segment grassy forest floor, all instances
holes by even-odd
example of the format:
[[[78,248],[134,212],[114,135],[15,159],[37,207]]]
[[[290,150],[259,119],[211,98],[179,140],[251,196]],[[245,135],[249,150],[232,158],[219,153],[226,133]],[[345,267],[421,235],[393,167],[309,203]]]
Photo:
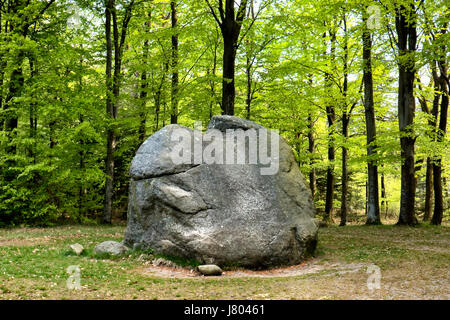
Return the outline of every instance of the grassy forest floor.
[[[95,256],[91,251],[96,244],[106,240],[122,241],[125,226],[63,226],[47,228],[26,228],[0,229],[0,299],[450,299],[450,225],[438,227],[423,225],[416,227],[400,227],[391,225],[369,226],[356,225],[344,227],[333,226],[320,229],[317,255],[298,266],[267,271],[227,270],[222,277],[202,277],[189,270],[153,266],[149,255],[142,252],[133,252],[121,257],[108,258]],[[68,276],[66,270],[69,265],[78,265],[81,270],[81,290],[68,290],[66,284]],[[367,286],[368,267],[375,263],[381,270],[381,288],[370,291]],[[80,256],[70,255],[69,244],[80,243],[88,250]]]

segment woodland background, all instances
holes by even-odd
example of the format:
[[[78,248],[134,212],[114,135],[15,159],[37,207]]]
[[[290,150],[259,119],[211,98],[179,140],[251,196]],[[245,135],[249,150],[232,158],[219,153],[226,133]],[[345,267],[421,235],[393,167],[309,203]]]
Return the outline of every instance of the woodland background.
[[[247,1],[183,0],[162,1],[82,0],[2,0],[0,4],[0,226],[26,225],[47,225],[65,222],[111,222],[113,218],[126,219],[128,188],[128,167],[139,145],[150,135],[171,122],[191,127],[199,119],[206,125],[212,115],[226,113],[249,119],[280,131],[293,148],[301,170],[309,182],[319,214],[325,222],[359,222],[378,223],[394,219],[401,224],[413,225],[422,220],[440,224],[449,218],[450,164],[447,128],[449,85],[448,73],[450,12],[447,1],[439,0],[328,1],[324,0],[251,0]]]

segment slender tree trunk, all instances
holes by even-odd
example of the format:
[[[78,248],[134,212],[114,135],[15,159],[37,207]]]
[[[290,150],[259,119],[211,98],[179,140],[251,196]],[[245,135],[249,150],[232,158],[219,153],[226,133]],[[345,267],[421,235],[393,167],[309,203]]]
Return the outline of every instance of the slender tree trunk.
[[[329,164],[327,169],[326,190],[325,217],[325,220],[329,222],[332,220],[333,201],[334,191],[334,163],[335,159],[334,136],[334,129],[335,116],[333,107],[327,107],[329,115],[327,116],[328,120],[329,130],[328,137],[329,135],[328,150],[328,158]]]
[[[427,157],[426,164],[426,182],[425,201],[424,214],[423,221],[429,221],[432,213],[433,205],[432,207],[433,195],[433,166],[430,157]]]
[[[107,91],[106,98],[106,113],[110,122],[114,119],[113,94],[112,63],[112,51],[111,24],[112,10],[115,10],[114,5],[114,0],[108,0],[105,13],[105,24],[106,46],[106,87]],[[105,196],[103,219],[103,223],[111,223],[112,215],[113,182],[114,180],[114,160],[113,153],[116,139],[114,130],[109,122],[107,132],[107,145],[105,165],[106,169]]]
[[[247,88],[246,107],[246,119],[250,119],[251,106],[252,96],[252,88],[251,69],[251,60],[249,55],[247,53],[246,62],[246,68],[247,84]]]
[[[450,86],[448,75],[448,67],[445,54],[447,50],[446,42],[442,42],[441,49],[441,56],[437,64],[440,71],[440,80],[439,78],[441,93],[440,119],[436,138],[437,142],[442,144],[445,140],[448,113]],[[444,209],[442,183],[442,156],[440,156],[433,162],[433,179],[435,199],[433,214],[431,221],[432,224],[436,225],[440,225],[442,221]],[[447,33],[448,21],[446,21],[441,28],[441,37]]]
[[[383,172],[382,171],[380,181],[381,179],[381,199],[382,197],[381,203],[381,207],[385,215],[385,217],[387,217],[388,205],[387,201],[387,197],[385,185],[385,176]]]
[[[217,62],[217,49],[218,45],[216,41],[214,49],[213,65],[212,70],[212,74],[213,80],[210,80],[210,84],[211,94],[209,108],[209,119],[211,119],[213,115],[213,107],[215,103],[215,88],[216,86],[215,81]]]
[[[363,71],[364,93],[364,97],[365,117],[366,127],[368,166],[368,193],[367,216],[366,224],[380,224],[379,192],[378,185],[378,168],[376,164],[376,145],[374,144],[376,139],[376,130],[375,113],[373,97],[373,80],[372,75],[371,52],[372,49],[371,36],[366,27],[363,33]],[[364,17],[363,21],[364,27],[366,24],[366,18]]]
[[[148,92],[148,88],[147,71],[143,70],[141,74],[140,83],[140,107],[141,107],[139,115],[139,119],[140,119],[139,123],[138,134],[139,144],[142,144],[144,142],[146,135],[146,128],[147,112],[146,108]],[[150,40],[146,39],[143,46],[143,60],[146,67],[147,65],[149,54],[149,41]],[[151,11],[148,16],[148,20],[145,24],[146,28],[146,33],[149,34],[151,27]]]
[[[35,146],[34,142],[36,138],[36,128],[35,121],[37,116],[36,111],[36,104],[35,97],[33,97],[31,104],[30,102],[29,111],[29,136],[32,141],[33,141],[28,148],[28,156],[33,159],[33,163],[37,162],[36,161],[35,151],[34,146]],[[30,57],[29,59],[29,63],[31,80],[36,77],[37,73],[37,66],[35,57]]]
[[[400,5],[396,13],[396,28],[398,37],[399,59],[399,74],[398,109],[400,136],[401,152],[402,163],[401,170],[401,198],[399,219],[398,224],[414,225],[418,223],[415,215],[415,170],[414,153],[415,137],[412,128],[415,111],[414,82],[416,70],[415,63],[413,55],[416,49],[417,34],[416,33],[416,27],[415,6],[411,4],[407,6]]]
[[[328,126],[328,163],[326,185],[326,195],[324,222],[328,223],[332,221],[333,209],[334,185],[335,178],[334,175],[335,148],[334,143],[335,119],[336,118],[335,109],[333,105],[332,106],[332,101],[328,101],[326,107]],[[330,31],[331,41],[331,60],[334,67],[336,34]],[[331,75],[328,71],[325,74],[325,84],[327,91],[331,86]]]
[[[224,35],[224,42],[223,65],[223,71],[222,94],[222,105],[223,113],[227,115],[234,115],[235,91],[235,60],[236,54],[235,43],[231,35]]]
[[[176,7],[177,5],[175,0],[171,0],[171,13],[172,31],[173,33],[171,38],[172,44],[172,62],[171,66],[172,70],[172,76],[171,99],[171,124],[176,124],[178,120],[178,84],[179,80],[178,67],[178,34],[176,33],[177,23],[177,12]]]
[[[441,176],[442,168],[442,163],[441,159],[437,159],[433,165],[433,181],[435,197],[433,215],[431,220],[431,224],[440,225],[442,221],[443,213],[442,181],[442,174]]]
[[[309,184],[311,192],[313,199],[314,199],[316,191],[316,171],[315,173],[313,154],[314,154],[315,146],[314,131],[313,133],[314,123],[312,117],[311,112],[309,112],[308,117],[308,149],[310,156],[310,162],[311,170],[309,174]]]
[[[3,94],[4,76],[4,72],[6,65],[6,60],[7,59],[3,60],[3,56],[0,56],[0,111],[3,111]],[[0,131],[3,131],[4,127],[4,115],[0,116]],[[1,23],[0,25],[0,31],[1,29]],[[1,36],[1,31],[0,34]]]
[[[12,99],[20,95],[24,84],[24,80],[22,68],[21,66],[23,61],[23,53],[19,52],[17,60],[17,65],[12,72],[10,78],[9,82],[8,91],[3,108],[7,112],[4,127],[8,137],[9,144],[6,149],[6,152],[10,154],[16,154],[16,146],[13,141],[16,134],[15,130],[18,126],[18,116],[17,107],[13,105]]]
[[[436,66],[433,61],[432,69],[432,73],[434,85],[434,94],[432,107],[431,112],[428,107],[427,100],[423,97],[419,97],[419,101],[423,112],[431,116],[428,122],[430,128],[428,134],[431,140],[435,140],[436,127],[439,108],[440,92],[439,94],[440,83],[439,78],[437,74]],[[425,193],[425,201],[423,221],[429,221],[431,217],[433,209],[433,165],[431,157],[427,157],[426,162],[426,179],[425,184],[426,188]],[[419,83],[419,87],[421,90],[420,81]]]
[[[141,88],[139,97],[141,110],[140,109],[139,117],[140,121],[139,122],[138,134],[139,144],[141,144],[144,142],[146,135],[146,126],[147,114],[146,109],[148,84],[146,71],[143,71],[140,78],[141,83],[140,88]],[[146,41],[144,45],[147,49],[148,47],[148,41]],[[144,59],[146,59],[148,54],[144,54]]]
[[[366,179],[365,186],[365,216],[368,216],[368,208],[369,196],[368,183]]]
[[[206,0],[207,5],[209,6],[210,10],[221,30],[224,43],[223,60],[222,100],[221,107],[224,115],[234,115],[235,93],[235,61],[239,36],[247,7],[248,0],[241,0],[238,9],[236,16],[235,13],[235,0],[225,0],[225,6],[223,6],[223,1],[219,1],[218,15],[208,0]]]
[[[344,145],[342,148],[342,173],[341,184],[342,182],[341,189],[341,217],[340,226],[345,226],[347,221],[348,201],[347,196],[348,198],[348,168],[347,164],[348,158],[348,150]],[[342,132],[344,139],[344,144],[348,136],[348,124],[349,120],[345,113],[342,120]]]
[[[8,140],[8,144],[6,148],[6,153],[11,154],[16,154],[16,146],[13,140],[16,134],[15,130],[18,126],[18,114],[16,106],[13,105],[12,98],[19,96],[22,90],[24,83],[22,64],[25,56],[23,48],[19,47],[17,55],[14,58],[12,71],[9,78],[9,82],[3,107],[4,115],[4,128]],[[9,34],[19,36],[26,38],[29,27],[21,28],[20,22],[16,22],[10,19],[9,28],[5,28]],[[13,1],[8,3],[8,13],[11,13],[13,16],[24,10],[27,5],[25,2]],[[12,159],[8,159],[7,167],[13,166],[15,161]],[[16,28],[15,24],[19,24],[17,28]],[[6,61],[4,67],[7,66]]]
[[[86,210],[85,207],[85,199],[86,189],[84,181],[83,176],[80,175],[79,183],[78,198],[78,213],[79,217],[83,216]],[[79,156],[79,169],[84,176],[85,172],[85,141],[83,138],[79,140],[80,147]],[[79,93],[83,92],[83,77],[81,73],[78,80],[79,84],[78,91]],[[80,126],[84,121],[83,112],[79,112],[79,118]],[[80,60],[80,66],[83,70],[83,57]]]
[[[245,40],[247,49],[246,56],[246,65],[247,89],[246,96],[247,94],[246,101],[246,119],[250,119],[251,113],[251,103],[253,99],[252,88],[252,59],[251,55],[253,51],[252,49],[253,49],[254,42],[248,39]],[[250,17],[253,21],[255,19],[254,6],[253,0],[250,0],[250,5],[248,15],[249,19]],[[252,48],[250,48],[250,43],[252,44]]]
[[[348,45],[347,24],[345,11],[343,15],[344,37],[344,49],[343,70],[344,74],[343,87],[343,95],[344,101],[342,119],[342,135],[344,141],[342,147],[342,165],[341,188],[341,199],[340,226],[345,226],[347,221],[348,201],[348,152],[346,145],[348,138],[348,128],[350,120],[350,115],[348,111],[348,103],[347,99],[348,87]]]
[[[163,103],[164,85],[169,68],[169,63],[170,62],[167,61],[163,62],[161,79],[160,80],[159,85],[154,96],[155,108],[155,132],[158,131],[159,127],[160,117],[161,105],[162,103],[165,107],[165,100]],[[164,108],[163,117],[162,116],[163,122],[163,126],[165,126],[165,108]]]
[[[435,198],[433,215],[431,221],[432,224],[436,225],[440,225],[442,221],[444,208],[443,201],[442,178],[442,157],[438,157],[434,162],[433,167],[433,179]],[[449,87],[448,82],[447,67],[445,63],[441,63],[441,93],[442,91],[441,101],[440,118],[437,136],[437,142],[442,143],[445,138],[447,123],[449,100]]]
[[[115,121],[118,113],[118,103],[121,83],[122,59],[128,24],[131,18],[131,12],[134,2],[133,0],[126,6],[120,33],[117,18],[117,14],[114,0],[108,0],[107,4],[105,25],[107,45],[107,92],[110,95],[112,45],[114,48],[114,72],[112,82],[112,94],[111,101],[107,102],[107,114],[111,122],[108,126],[107,135],[106,177],[105,198],[103,221],[105,223],[111,223],[112,219],[112,205],[114,193],[114,171],[115,151],[117,143],[116,125]],[[113,42],[111,45],[111,19],[112,17],[113,37]]]

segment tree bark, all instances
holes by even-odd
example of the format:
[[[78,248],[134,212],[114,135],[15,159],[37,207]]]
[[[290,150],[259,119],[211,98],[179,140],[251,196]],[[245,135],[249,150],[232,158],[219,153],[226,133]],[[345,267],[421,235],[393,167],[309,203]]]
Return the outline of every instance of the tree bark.
[[[385,217],[387,217],[388,207],[387,197],[385,185],[385,177],[384,173],[381,173],[381,179],[380,177],[381,183],[381,208],[383,211],[385,215]]]
[[[224,42],[223,65],[223,71],[222,94],[222,109],[224,114],[229,115],[234,115],[235,89],[235,56],[236,58],[235,42],[231,35],[224,35]]]
[[[173,33],[171,38],[172,44],[172,60],[171,66],[172,70],[171,95],[171,124],[176,124],[178,120],[178,84],[179,80],[178,65],[178,35],[176,30],[177,26],[177,12],[176,7],[177,5],[175,0],[171,0],[171,15],[172,31]]]
[[[312,117],[311,112],[309,112],[308,117],[308,149],[310,156],[310,162],[311,170],[309,174],[309,184],[312,196],[313,200],[314,199],[316,191],[316,174],[314,166],[314,161],[313,156],[315,148],[315,142],[313,129],[314,127],[314,123]]]
[[[401,198],[399,219],[397,224],[402,225],[414,225],[418,223],[415,213],[415,173],[414,150],[415,140],[414,133],[412,128],[415,112],[414,81],[416,72],[414,55],[417,41],[415,9],[414,3],[408,6],[400,5],[396,10],[396,28],[398,37],[399,61],[399,74],[398,81],[399,85],[398,94],[398,111],[400,135],[401,153],[402,162],[401,171]]]
[[[427,100],[423,97],[419,97],[419,101],[423,112],[428,114],[431,116],[428,122],[429,127],[428,135],[431,140],[435,141],[435,137],[437,120],[439,110],[440,92],[439,94],[440,85],[440,81],[437,72],[434,60],[431,68],[434,90],[433,102],[431,112],[428,107]],[[431,217],[433,209],[433,165],[431,157],[427,157],[426,162],[426,179],[425,184],[426,188],[425,193],[425,200],[423,221],[429,221]],[[420,81],[419,83],[419,89],[421,89]]]
[[[442,176],[442,157],[440,156],[434,161],[433,168],[433,177],[434,191],[435,197],[433,215],[431,220],[431,224],[440,225],[442,221],[444,208],[443,203]],[[437,135],[437,142],[442,143],[445,138],[447,123],[449,100],[449,86],[448,79],[447,68],[446,64],[442,61],[440,61],[441,77],[441,93],[442,91],[441,99],[440,118]]]
[[[326,109],[328,125],[328,163],[326,185],[326,196],[325,209],[324,222],[328,223],[332,221],[333,207],[334,187],[334,183],[335,179],[334,174],[335,149],[334,144],[335,119],[336,119],[335,109],[330,100],[327,103]],[[336,34],[330,31],[331,41],[331,60],[334,67]],[[325,74],[325,87],[327,91],[331,86],[331,75],[328,70]]]
[[[363,19],[364,28],[363,37],[363,72],[364,94],[364,101],[366,130],[367,152],[368,162],[367,160],[368,183],[368,193],[367,216],[366,224],[380,224],[379,190],[378,185],[378,168],[376,164],[376,147],[375,143],[376,139],[376,130],[375,113],[373,97],[373,83],[371,57],[372,44],[371,40],[371,36],[366,26],[366,16]]]
[[[252,50],[249,50],[250,42],[250,40],[246,40],[247,51],[246,54],[246,66],[247,88],[246,96],[247,94],[246,101],[246,119],[250,120],[251,112],[251,103],[253,99],[252,84],[252,73],[251,75],[252,70],[253,60],[251,57]],[[253,0],[250,0],[250,6],[248,16],[249,17],[253,20],[255,19],[254,6]],[[252,42],[251,41],[252,45],[254,45],[254,42]]]
[[[341,199],[340,226],[345,226],[347,221],[347,209],[348,211],[347,205],[348,201],[347,197],[348,189],[348,168],[347,164],[348,158],[348,150],[344,145],[342,148],[342,166],[341,189]],[[342,120],[342,132],[344,139],[344,144],[348,136],[348,119],[345,113]]]
[[[426,180],[425,182],[426,186],[425,195],[425,201],[424,212],[423,221],[429,221],[433,210],[432,202],[433,200],[433,167],[432,162],[430,157],[427,157],[426,164]]]
[[[344,39],[344,48],[343,71],[344,75],[343,86],[343,95],[344,101],[342,117],[342,134],[343,138],[342,153],[342,165],[341,188],[341,199],[340,226],[345,226],[347,221],[348,201],[348,152],[346,145],[348,138],[348,128],[350,120],[350,114],[348,108],[347,94],[348,92],[348,43],[347,24],[345,11],[343,15]]]
[[[114,0],[108,0],[107,3],[105,13],[105,25],[106,47],[106,92],[107,90],[106,99],[106,113],[109,119],[110,120],[114,119],[113,102],[112,103],[113,96],[112,61],[112,51],[111,24],[112,10],[114,10]],[[111,223],[112,215],[113,182],[114,176],[114,161],[113,152],[115,144],[115,134],[109,123],[107,131],[107,148],[105,164],[106,170],[105,193],[105,198],[103,218],[103,223]]]
[[[122,22],[122,26],[120,36],[119,31],[116,9],[114,0],[108,0],[106,10],[105,31],[107,46],[106,76],[107,80],[107,99],[106,104],[109,121],[107,132],[107,151],[105,164],[106,170],[105,193],[105,199],[103,217],[103,222],[109,224],[112,220],[112,206],[114,191],[114,156],[117,142],[116,125],[115,121],[118,113],[118,101],[120,92],[121,80],[121,65],[128,24],[131,18],[131,12],[134,2],[132,0],[125,8],[125,13]],[[112,54],[114,50],[114,74],[111,82]],[[111,21],[112,19],[113,36],[113,40],[111,44]]]
[[[248,0],[241,0],[236,16],[235,14],[235,0],[225,0],[225,9],[224,9],[222,0],[219,1],[218,10],[219,14],[218,16],[208,0],[205,0],[209,7],[213,16],[220,28],[224,43],[223,62],[222,101],[221,107],[224,115],[234,115],[235,93],[235,61],[240,31],[245,15]]]
[[[218,42],[218,34],[216,40],[214,43],[213,59],[212,74],[213,79],[209,81],[211,92],[209,107],[209,119],[211,119],[213,115],[213,107],[215,104],[216,88],[216,84],[215,80],[217,64],[217,51],[219,43]],[[208,75],[209,73],[209,68],[208,70]]]

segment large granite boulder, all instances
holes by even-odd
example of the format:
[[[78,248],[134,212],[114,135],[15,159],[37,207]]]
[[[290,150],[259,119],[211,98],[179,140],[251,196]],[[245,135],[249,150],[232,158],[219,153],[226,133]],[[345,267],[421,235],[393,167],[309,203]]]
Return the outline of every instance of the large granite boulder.
[[[205,134],[179,125],[168,125],[148,138],[140,147],[130,167],[131,180],[129,193],[128,224],[125,234],[125,243],[130,246],[136,245],[153,248],[158,253],[190,259],[195,259],[207,264],[226,265],[235,265],[258,268],[297,264],[314,251],[317,240],[317,225],[314,219],[315,210],[310,191],[299,170],[291,149],[284,139],[276,133],[250,121],[230,116],[214,116]],[[230,149],[238,155],[243,149],[247,157],[244,164],[224,164],[198,158],[198,145],[202,148],[204,156],[211,141],[217,141],[216,147],[222,145],[224,150],[217,148],[209,154],[216,159],[222,158],[224,163],[230,163],[228,156]],[[253,144],[244,138],[234,140],[233,132],[249,134],[251,130],[257,131],[258,142],[266,140],[270,163],[260,154],[261,144],[255,150]],[[183,146],[191,147],[192,155],[180,151],[181,136],[191,138]],[[184,162],[175,157],[174,152],[184,156]],[[257,162],[250,160],[255,153]],[[233,147],[227,149],[227,144]]]

